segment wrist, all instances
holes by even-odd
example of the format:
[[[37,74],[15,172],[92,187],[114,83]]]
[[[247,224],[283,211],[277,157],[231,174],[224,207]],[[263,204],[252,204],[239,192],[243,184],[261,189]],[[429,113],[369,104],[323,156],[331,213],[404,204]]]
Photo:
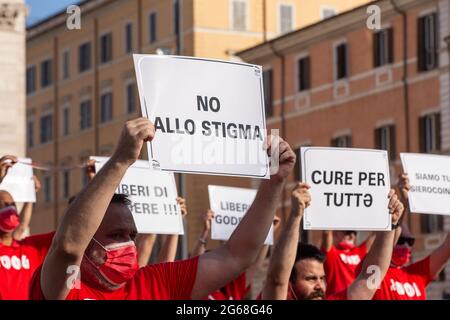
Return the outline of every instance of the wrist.
[[[119,168],[124,168],[128,169],[136,160],[134,159],[121,159],[121,157],[114,154],[110,159],[110,162]]]

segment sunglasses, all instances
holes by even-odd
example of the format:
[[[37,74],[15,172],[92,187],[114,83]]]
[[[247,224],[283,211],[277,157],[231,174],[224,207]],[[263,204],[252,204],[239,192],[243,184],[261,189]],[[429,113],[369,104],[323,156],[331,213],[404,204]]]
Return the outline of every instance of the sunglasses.
[[[400,237],[397,243],[398,245],[402,245],[407,244],[411,247],[413,247],[415,243],[415,238],[404,237]]]

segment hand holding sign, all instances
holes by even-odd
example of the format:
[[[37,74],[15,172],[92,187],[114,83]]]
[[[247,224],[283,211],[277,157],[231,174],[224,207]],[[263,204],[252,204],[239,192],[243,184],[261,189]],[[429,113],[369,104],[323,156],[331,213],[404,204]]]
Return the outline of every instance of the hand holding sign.
[[[296,162],[296,156],[288,143],[278,136],[269,136],[266,143],[265,147],[267,148],[268,154],[270,158],[271,164],[271,179],[284,181],[289,175],[292,171]]]
[[[310,187],[308,184],[304,183],[298,183],[291,193],[291,210],[293,215],[297,217],[301,215],[303,215],[305,209],[310,205],[311,201],[311,196],[309,192]]]
[[[95,160],[93,159],[89,159],[85,164],[85,173],[88,178],[88,181],[92,181],[96,173],[95,166]]]
[[[41,187],[41,184],[39,180],[36,176],[33,175],[32,179],[33,179],[35,187],[35,191],[36,193],[40,191]]]
[[[398,184],[398,188],[400,191],[400,195],[402,199],[405,203],[408,201],[408,192],[410,191],[411,187],[408,175],[407,173],[404,173],[399,175]]]
[[[186,203],[185,199],[181,197],[177,197],[176,200],[178,204],[180,207],[182,217],[188,216],[187,215],[187,210]]]
[[[16,157],[12,155],[6,155],[0,158],[0,183],[2,182],[6,175],[9,169],[18,161],[17,157]]]
[[[394,189],[391,189],[388,195],[389,200],[389,204],[388,205],[389,211],[392,216],[392,225],[397,226],[400,221],[401,218],[404,211],[404,207],[403,203],[399,200],[397,195],[396,194]]]
[[[129,166],[133,164],[138,158],[142,148],[144,142],[151,141],[154,137],[155,133],[155,129],[153,124],[146,118],[138,118],[133,120],[126,122],[122,132],[116,149],[112,157],[116,162]]]

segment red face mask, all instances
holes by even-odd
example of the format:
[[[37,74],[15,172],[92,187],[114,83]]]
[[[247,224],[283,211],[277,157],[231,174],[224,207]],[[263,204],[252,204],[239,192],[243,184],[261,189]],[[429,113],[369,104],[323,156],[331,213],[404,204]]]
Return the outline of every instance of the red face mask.
[[[391,263],[397,267],[400,267],[405,265],[410,261],[411,255],[411,249],[407,246],[395,246],[393,250],[392,259],[391,258]]]
[[[338,248],[344,250],[348,250],[353,248],[354,246],[354,244],[346,241],[342,241],[338,243]]]
[[[109,290],[114,290],[123,286],[129,280],[133,277],[139,268],[137,260],[137,250],[134,242],[132,241],[122,243],[118,243],[105,246],[101,245],[98,241],[93,238],[93,240],[103,248],[105,252],[104,262],[100,263],[94,262],[85,255],[85,260],[97,270],[97,275],[101,277],[101,281],[98,281],[94,275],[90,275],[92,280]]]
[[[20,217],[15,207],[11,206],[6,207],[0,210],[0,230],[4,232],[11,232],[15,230],[18,226],[20,223]]]

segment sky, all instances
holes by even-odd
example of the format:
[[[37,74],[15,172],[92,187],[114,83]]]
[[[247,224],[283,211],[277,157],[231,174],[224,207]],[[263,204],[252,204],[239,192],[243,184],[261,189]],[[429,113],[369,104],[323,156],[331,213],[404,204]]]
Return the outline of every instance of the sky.
[[[46,18],[62,10],[67,8],[70,4],[76,4],[80,2],[79,0],[26,0],[26,4],[29,6],[30,10],[29,15],[27,19],[27,26],[28,26]]]

